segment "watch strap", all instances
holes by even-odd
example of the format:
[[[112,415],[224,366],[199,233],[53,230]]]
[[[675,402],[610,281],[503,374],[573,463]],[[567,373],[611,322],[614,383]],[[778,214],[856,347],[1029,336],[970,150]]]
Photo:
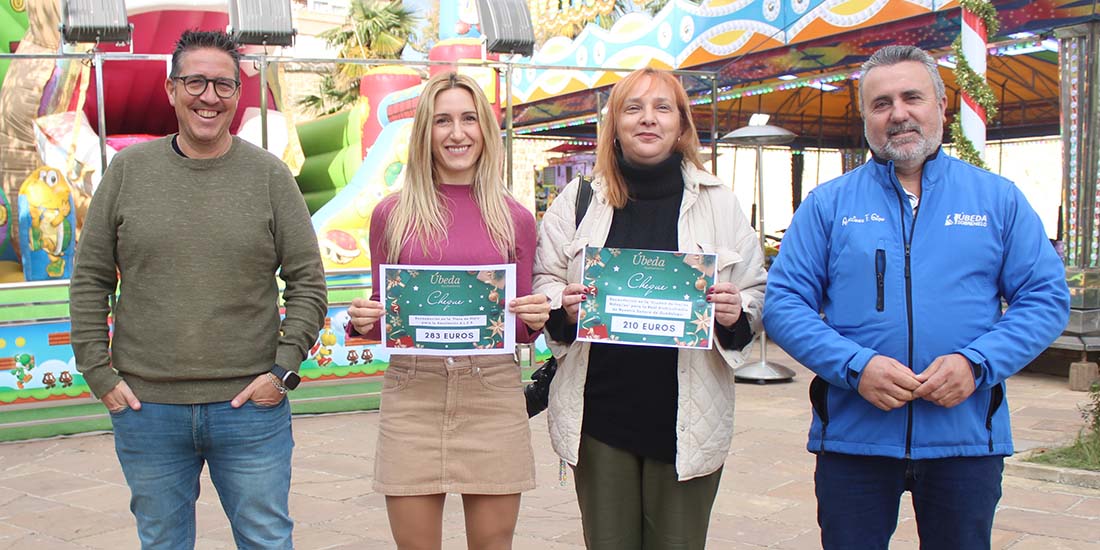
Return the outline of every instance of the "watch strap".
[[[286,389],[291,390],[295,389],[301,381],[300,377],[297,373],[288,370],[274,363],[269,373],[277,378]]]

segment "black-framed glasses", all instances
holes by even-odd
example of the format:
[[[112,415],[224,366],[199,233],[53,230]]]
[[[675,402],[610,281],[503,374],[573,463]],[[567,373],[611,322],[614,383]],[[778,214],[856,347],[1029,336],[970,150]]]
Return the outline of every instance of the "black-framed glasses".
[[[240,86],[240,81],[227,78],[208,78],[202,75],[185,75],[183,76],[170,77],[174,80],[182,82],[185,90],[189,94],[193,96],[201,96],[206,90],[209,85],[213,83],[215,94],[220,98],[225,99],[229,99],[236,93]]]

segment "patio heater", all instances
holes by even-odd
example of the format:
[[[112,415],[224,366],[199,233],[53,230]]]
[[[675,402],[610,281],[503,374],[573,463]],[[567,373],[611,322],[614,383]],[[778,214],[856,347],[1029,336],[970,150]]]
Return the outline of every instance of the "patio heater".
[[[260,45],[265,47],[256,64],[259,70],[260,93],[261,148],[268,149],[268,110],[267,55],[266,46],[292,46],[297,32],[293,27],[290,0],[229,0],[229,27],[227,31],[239,45]]]
[[[746,126],[733,131],[721,138],[723,142],[739,145],[756,147],[757,169],[755,191],[757,211],[757,226],[762,253],[765,247],[763,164],[763,147],[767,145],[779,145],[789,143],[796,137],[794,133],[776,126],[764,124]],[[760,361],[743,365],[734,371],[735,381],[750,381],[760,383],[780,381],[788,381],[794,378],[795,372],[787,367],[767,361],[767,338],[763,329],[760,334],[761,356]]]

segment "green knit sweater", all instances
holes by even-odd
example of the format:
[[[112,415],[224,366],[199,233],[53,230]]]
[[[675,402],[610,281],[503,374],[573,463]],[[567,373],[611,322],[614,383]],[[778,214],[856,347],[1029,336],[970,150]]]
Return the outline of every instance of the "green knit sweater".
[[[226,155],[213,159],[188,159],[175,153],[169,137],[127,147],[112,160],[93,198],[83,227],[70,288],[71,336],[77,367],[96,396],[101,397],[124,378],[139,400],[172,404],[195,404],[230,400],[257,376],[270,370],[274,363],[296,371],[319,332],[328,305],[324,273],[308,210],[287,166],[269,153],[237,138]],[[285,318],[280,322],[276,271],[285,282]],[[119,288],[114,311],[109,311],[109,298]],[[114,317],[114,334],[108,335],[108,313]]]

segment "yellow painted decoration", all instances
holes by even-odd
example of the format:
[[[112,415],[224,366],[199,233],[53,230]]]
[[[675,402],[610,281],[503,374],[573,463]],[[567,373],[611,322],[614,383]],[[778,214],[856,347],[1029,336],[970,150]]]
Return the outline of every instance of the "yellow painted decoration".
[[[835,14],[843,16],[854,15],[862,12],[873,6],[875,4],[875,0],[850,0],[831,7],[829,11]]]
[[[744,30],[733,30],[735,31],[730,31],[719,34],[709,39],[709,42],[717,46],[728,46],[737,42],[748,32]]]

